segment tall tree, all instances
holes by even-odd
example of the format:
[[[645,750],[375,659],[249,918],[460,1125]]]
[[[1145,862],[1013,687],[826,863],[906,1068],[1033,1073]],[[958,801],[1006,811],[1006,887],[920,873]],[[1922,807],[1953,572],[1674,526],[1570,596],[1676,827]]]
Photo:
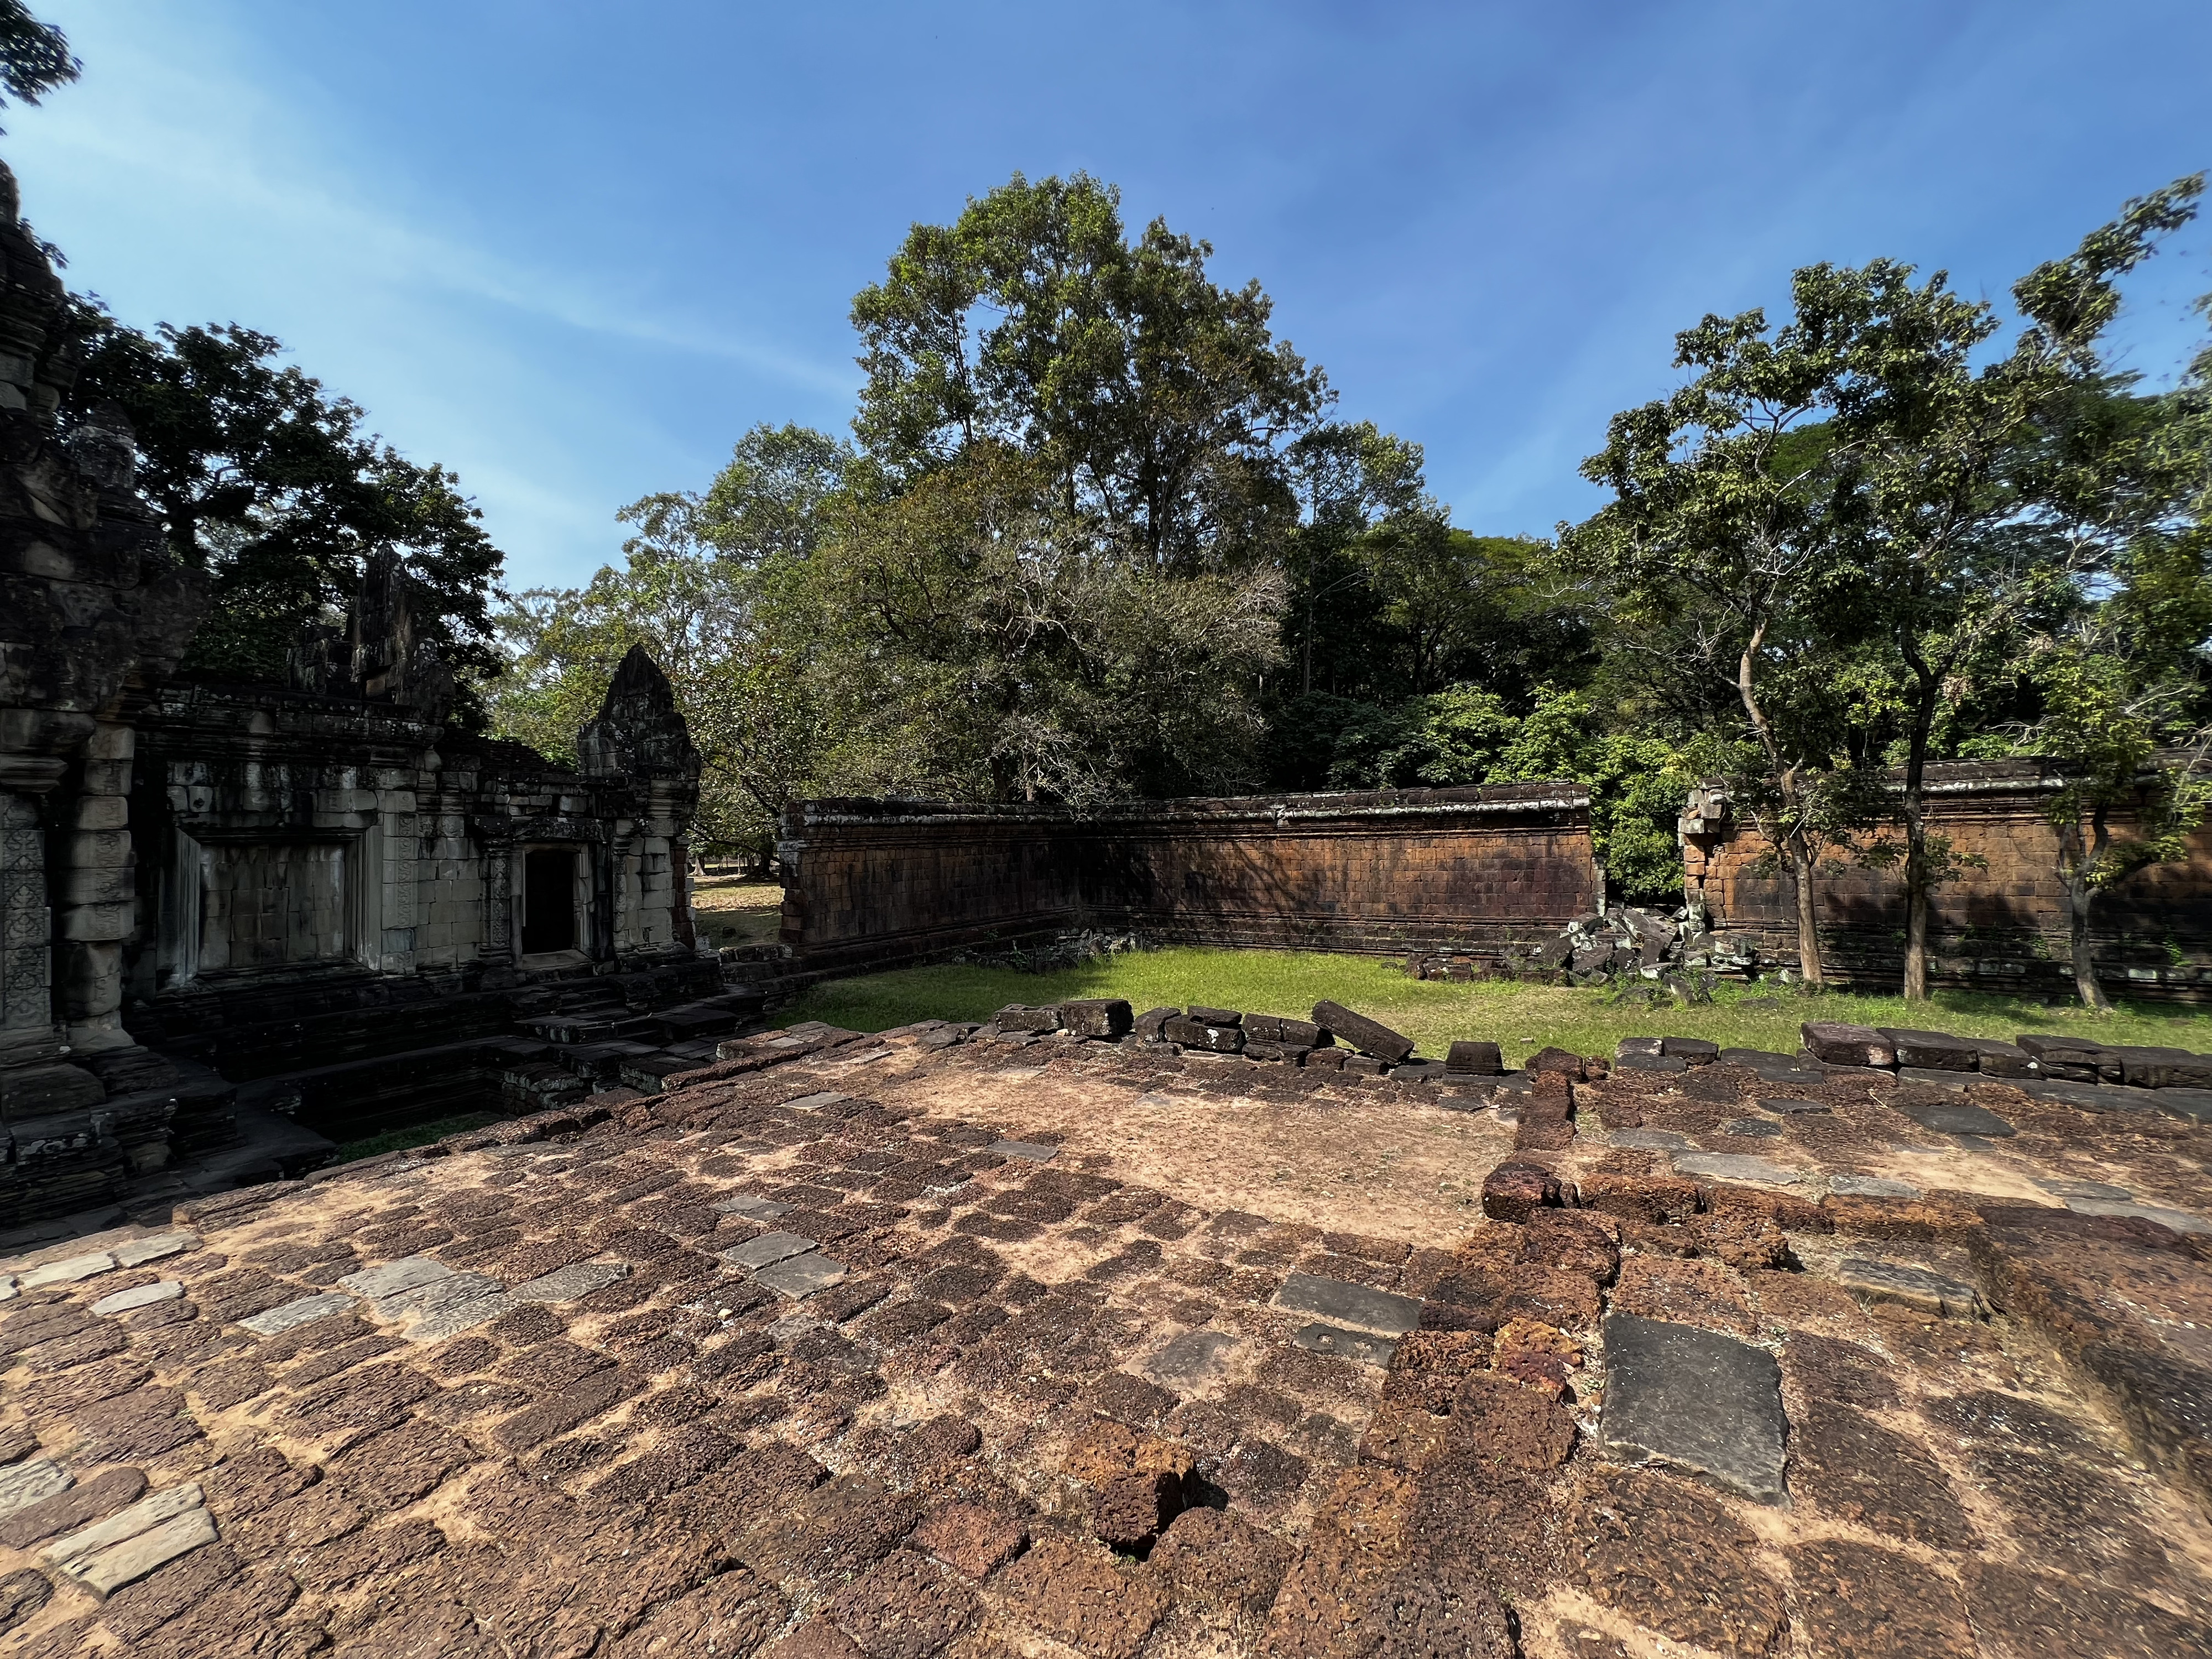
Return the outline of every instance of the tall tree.
[[[1832,447],[1821,420],[1834,400],[1837,358],[1818,316],[1808,315],[1805,273],[1800,273],[1797,315],[1775,331],[1758,309],[1725,319],[1711,316],[1677,337],[1675,366],[1697,371],[1676,392],[1613,417],[1606,449],[1583,463],[1583,476],[1612,489],[1614,498],[1584,524],[1561,532],[1558,562],[1571,576],[1589,581],[1610,611],[1615,649],[1662,651],[1665,672],[1721,678],[1732,690],[1759,766],[1749,769],[1744,805],[1761,813],[1793,886],[1800,970],[1808,987],[1824,985],[1815,884],[1820,851],[1839,831],[1824,775],[1832,763],[1836,731],[1802,700],[1775,700],[1766,684],[1820,635],[1820,614],[1847,578],[1847,560],[1832,513]]]
[[[1118,190],[1080,173],[1031,183],[1019,175],[969,206],[951,226],[915,225],[882,281],[859,294],[852,308],[867,379],[854,426],[864,450],[900,485],[986,441],[1013,450],[1030,460],[1061,514],[1085,520],[1103,539],[1172,574],[1194,574],[1272,554],[1294,516],[1284,450],[1323,415],[1331,399],[1324,375],[1270,332],[1272,303],[1255,282],[1234,290],[1215,284],[1205,268],[1212,249],[1155,221],[1133,242],[1124,234]]]
[[[1851,270],[1819,265],[1797,274],[1796,308],[1835,357],[1833,423],[1856,602],[1852,626],[1881,639],[1903,665],[1906,721],[1902,796],[1906,931],[1904,996],[1914,1001],[1929,995],[1930,890],[1954,867],[1950,842],[1929,827],[1924,773],[1941,714],[2002,669],[2021,631],[2070,607],[2107,574],[2147,515],[2164,513],[2138,445],[2110,440],[2100,341],[2119,308],[2118,281],[2192,216],[2203,184],[2199,174],[2131,203],[2069,257],[2037,267],[2012,290],[2023,324],[2008,351],[1980,361],[2001,325],[1990,305],[1950,293],[1943,272],[1916,285],[1911,266],[1883,260]]]
[[[186,666],[249,681],[279,678],[302,627],[341,610],[357,588],[370,555],[393,551],[405,556],[421,599],[417,626],[456,669],[481,677],[497,669],[489,606],[503,559],[453,475],[437,465],[416,464],[362,429],[362,410],[292,365],[279,365],[280,342],[238,325],[160,329],[152,337],[118,323],[89,301],[78,307],[86,353],[65,420],[112,403],[130,419],[139,444],[138,485],[161,512],[167,540],[179,556],[212,573],[211,607],[186,657]]]

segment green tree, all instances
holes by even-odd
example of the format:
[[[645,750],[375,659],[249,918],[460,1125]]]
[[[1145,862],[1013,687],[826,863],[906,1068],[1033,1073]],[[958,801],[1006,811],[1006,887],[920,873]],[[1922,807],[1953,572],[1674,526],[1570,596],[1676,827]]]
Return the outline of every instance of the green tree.
[[[160,512],[167,540],[179,556],[211,572],[212,603],[185,659],[188,668],[244,680],[277,680],[304,625],[332,618],[355,593],[371,555],[393,551],[405,557],[422,603],[417,629],[465,678],[494,673],[499,665],[489,607],[503,560],[451,472],[410,461],[362,428],[362,411],[297,368],[276,362],[283,347],[272,337],[238,326],[160,328],[153,337],[117,323],[91,301],[78,307],[86,352],[64,420],[112,404],[130,419],[139,445],[138,486]]]
[[[2173,510],[2158,487],[2171,476],[2146,462],[2154,452],[2112,427],[2100,342],[2119,307],[2118,281],[2192,215],[2203,183],[2199,175],[2133,202],[2067,258],[2037,267],[2012,290],[2023,323],[2008,351],[1984,360],[2000,325],[1990,305],[1950,293],[1943,272],[1916,285],[1911,266],[1883,260],[1852,270],[1818,265],[1796,275],[1797,314],[1834,356],[1834,448],[1844,459],[1840,506],[1855,580],[1849,630],[1880,639],[1904,667],[1903,872],[1907,908],[1904,995],[1915,1001],[1928,996],[1929,890],[1957,866],[1949,842],[1928,827],[1924,772],[1942,714],[2001,673],[2021,635],[2077,606],[2146,524]]]
[[[1017,452],[1031,462],[1059,514],[1085,522],[1094,538],[1182,575],[1273,556],[1295,514],[1285,450],[1319,420],[1331,400],[1324,375],[1270,332],[1272,303],[1255,282],[1230,290],[1207,276],[1211,246],[1152,222],[1133,242],[1125,235],[1117,190],[1080,173],[1031,183],[1019,175],[968,207],[951,226],[915,225],[882,281],[858,295],[852,307],[867,378],[854,425],[862,448],[898,488],[986,442]]]
[[[1614,498],[1582,526],[1562,529],[1557,562],[1569,577],[1588,582],[1612,625],[1607,643],[1617,650],[1655,654],[1662,675],[1727,683],[1759,765],[1745,768],[1736,798],[1759,815],[1793,887],[1801,975],[1810,988],[1824,985],[1814,876],[1822,849],[1844,830],[1828,810],[1836,793],[1822,787],[1838,737],[1819,701],[1772,698],[1766,683],[1791,663],[1801,667],[1848,570],[1832,509],[1832,448],[1820,419],[1834,401],[1837,356],[1819,319],[1807,313],[1802,272],[1796,317],[1773,331],[1760,310],[1705,321],[1677,336],[1676,366],[1697,372],[1678,392],[1613,417],[1606,449],[1583,463],[1583,476],[1612,489]]]
[[[82,69],[61,30],[36,19],[21,0],[0,0],[0,90],[27,105],[38,105],[44,94],[77,79]]]

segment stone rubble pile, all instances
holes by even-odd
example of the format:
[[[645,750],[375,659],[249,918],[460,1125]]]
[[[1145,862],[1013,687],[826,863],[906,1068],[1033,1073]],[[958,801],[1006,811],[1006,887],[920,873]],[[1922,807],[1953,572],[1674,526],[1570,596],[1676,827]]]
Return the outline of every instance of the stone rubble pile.
[[[1532,946],[1509,946],[1501,955],[1450,951],[1415,954],[1406,963],[1409,977],[1456,982],[1497,978],[1590,986],[1647,984],[1685,1004],[1707,1002],[1717,975],[1750,975],[1759,966],[1756,952],[1749,945],[1726,940],[1706,927],[1704,912],[1686,908],[1668,915],[1634,907],[1616,907],[1577,919],[1557,934]]]

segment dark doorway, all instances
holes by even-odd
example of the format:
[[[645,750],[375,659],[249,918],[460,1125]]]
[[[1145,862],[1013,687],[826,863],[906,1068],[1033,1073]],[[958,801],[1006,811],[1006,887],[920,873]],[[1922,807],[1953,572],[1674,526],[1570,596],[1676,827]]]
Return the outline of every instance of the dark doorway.
[[[575,894],[576,853],[572,848],[534,849],[526,853],[521,951],[526,955],[574,949],[576,943]]]

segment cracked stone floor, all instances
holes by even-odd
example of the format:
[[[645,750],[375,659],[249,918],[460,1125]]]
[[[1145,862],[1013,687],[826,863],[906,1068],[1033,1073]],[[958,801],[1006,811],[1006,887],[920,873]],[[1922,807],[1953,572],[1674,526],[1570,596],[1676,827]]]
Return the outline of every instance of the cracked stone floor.
[[[1770,1110],[1772,1086],[1729,1064],[1486,1092],[1192,1058],[1130,1044],[951,1042],[928,1028],[868,1038],[817,1028],[675,1081],[672,1093],[594,1101],[401,1157],[182,1206],[174,1225],[81,1239],[0,1267],[0,1655],[746,1656],[796,1659],[1426,1655],[2183,1656],[2212,1652],[2212,1244],[2198,1231],[2212,1129],[2146,1112],[2090,1112],[1984,1083],[1966,1095],[1840,1074]],[[1979,1105],[2012,1134],[1931,1131],[1929,1103]]]

